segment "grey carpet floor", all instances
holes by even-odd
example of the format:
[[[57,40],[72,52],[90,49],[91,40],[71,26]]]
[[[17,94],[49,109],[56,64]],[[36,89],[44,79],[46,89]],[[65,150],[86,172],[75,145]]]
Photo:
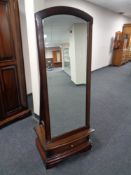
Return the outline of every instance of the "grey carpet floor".
[[[57,166],[49,170],[45,170],[38,152],[35,146],[35,134],[33,129],[37,122],[31,117],[28,118],[13,124],[1,130],[0,131],[0,175],[67,175],[131,175],[131,62],[125,65],[120,67],[109,67],[93,72],[92,77],[92,96],[91,101],[92,105],[91,110],[91,124],[96,130],[92,137],[93,145],[92,150],[86,153],[82,153],[74,156],[64,161]]]

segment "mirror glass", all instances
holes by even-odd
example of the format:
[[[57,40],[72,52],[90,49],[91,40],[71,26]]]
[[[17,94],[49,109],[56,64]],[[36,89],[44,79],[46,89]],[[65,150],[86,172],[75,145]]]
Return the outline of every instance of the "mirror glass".
[[[85,21],[77,17],[69,15],[55,15],[50,17],[46,18],[42,21],[43,25],[45,49],[45,54],[47,74],[48,91],[49,105],[50,114],[51,130],[51,136],[54,137],[84,126],[85,126],[86,97],[86,75],[87,53],[87,31],[88,23]]]

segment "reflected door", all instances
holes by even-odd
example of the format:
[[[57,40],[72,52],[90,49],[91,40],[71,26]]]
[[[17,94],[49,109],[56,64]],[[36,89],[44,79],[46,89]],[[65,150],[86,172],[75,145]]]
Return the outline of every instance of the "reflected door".
[[[53,61],[54,67],[62,67],[61,53],[61,50],[55,50],[57,51],[53,51]]]

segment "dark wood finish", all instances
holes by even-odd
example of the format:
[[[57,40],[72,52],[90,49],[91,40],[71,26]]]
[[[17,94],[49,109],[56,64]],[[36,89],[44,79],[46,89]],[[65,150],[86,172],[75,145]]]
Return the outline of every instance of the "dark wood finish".
[[[91,60],[92,56],[92,21],[90,21],[88,26],[87,33],[87,37],[88,35],[87,40],[87,67],[86,82],[86,112],[85,110],[86,114],[86,126],[89,130],[90,126],[90,100],[91,96],[90,98],[91,94],[91,62],[92,58]]]
[[[0,0],[0,54],[0,127],[20,118],[28,116],[30,113],[27,106],[27,102],[26,87],[25,82],[24,67],[22,51],[22,46],[20,28],[18,4],[17,0]]]
[[[65,14],[75,16],[80,18],[88,22],[91,22],[93,25],[93,20],[92,16],[91,16],[85,12],[75,8],[64,6],[56,6],[58,7],[53,7],[45,9],[40,11],[35,14],[36,18],[36,20],[43,19],[50,16],[57,15]]]
[[[7,11],[7,3],[1,3],[0,6],[0,18],[4,20],[2,20],[0,21],[1,25],[0,23],[0,61],[5,60],[9,60],[13,59],[14,51],[14,47],[12,37],[11,27],[9,21],[9,11]]]
[[[93,19],[91,16],[84,12],[80,10],[70,7],[61,6],[57,7],[52,7],[41,11],[36,13],[35,16],[36,21],[37,41],[39,57],[40,79],[40,124],[36,129],[37,137],[36,142],[38,149],[39,150],[43,160],[45,163],[47,168],[49,168],[53,166],[57,163],[61,161],[65,158],[76,153],[87,150],[91,148],[91,144],[89,140],[89,137],[93,130],[91,129],[90,128],[90,101],[91,79],[91,61],[92,53],[91,55],[92,49],[92,29]],[[88,28],[87,49],[87,82],[88,86],[86,86],[86,119],[85,126],[64,134],[55,138],[51,138],[50,118],[49,114],[48,93],[47,81],[46,68],[45,49],[44,40],[43,35],[44,37],[44,32],[43,27],[42,20],[47,17],[55,15],[60,15],[58,14],[63,14],[72,15],[80,18],[86,21],[87,21]]]
[[[4,90],[3,93],[4,98],[3,101],[4,103],[6,116],[10,116],[13,112],[18,110],[21,109],[20,97],[19,95],[18,80],[16,68],[15,66],[11,66],[7,67],[1,68],[1,77],[2,77],[1,79],[3,83],[2,84]]]
[[[13,123],[17,121],[25,118],[29,116],[31,113],[27,108],[27,110],[25,109],[26,110],[22,110],[20,111],[15,113],[9,117],[7,117],[3,120],[0,121],[0,129],[8,125],[9,124]]]
[[[59,136],[51,141],[51,142],[46,143],[45,134],[45,130],[43,125],[41,123],[36,130],[37,136],[38,136],[36,140],[36,144],[42,158],[45,163],[47,168],[50,168],[54,166],[66,158],[76,153],[89,150],[90,148],[91,150],[91,144],[89,140],[89,135],[94,131],[93,129],[89,129],[89,130],[85,128],[84,130],[83,128],[61,135],[63,136]]]

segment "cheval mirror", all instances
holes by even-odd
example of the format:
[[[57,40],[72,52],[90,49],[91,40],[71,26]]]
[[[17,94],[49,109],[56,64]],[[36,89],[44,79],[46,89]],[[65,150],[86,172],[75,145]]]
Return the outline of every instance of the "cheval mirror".
[[[59,162],[73,154],[91,149],[90,135],[94,130],[90,128],[90,100],[91,78],[91,61],[92,39],[92,30],[93,18],[88,14],[75,8],[62,6],[45,9],[35,14],[39,58],[40,78],[40,124],[35,129],[37,135],[36,144],[42,158],[47,168],[51,168]]]

